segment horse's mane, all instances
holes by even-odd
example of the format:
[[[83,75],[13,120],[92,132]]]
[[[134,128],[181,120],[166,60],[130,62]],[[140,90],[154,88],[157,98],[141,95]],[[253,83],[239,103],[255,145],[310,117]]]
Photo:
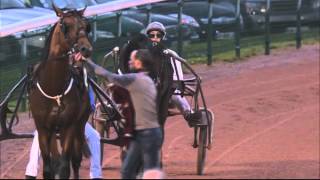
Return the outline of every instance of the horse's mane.
[[[42,67],[45,66],[46,63],[49,55],[50,45],[54,30],[57,24],[56,22],[53,27],[51,27],[48,37],[46,38],[45,45],[42,51],[41,57],[40,58],[40,62],[39,62],[35,65],[33,67],[33,72],[32,76],[33,82],[38,76],[39,72]]]
[[[55,23],[53,27],[51,27],[50,31],[45,43],[44,50],[43,48],[41,59],[43,60],[47,60],[48,58],[50,45],[52,38],[54,30],[57,25],[57,23]]]

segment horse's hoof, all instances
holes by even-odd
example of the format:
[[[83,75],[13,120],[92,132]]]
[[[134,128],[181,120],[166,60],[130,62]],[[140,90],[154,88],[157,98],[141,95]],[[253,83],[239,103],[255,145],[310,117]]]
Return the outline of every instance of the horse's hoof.
[[[25,179],[36,179],[36,177],[35,176],[31,176],[27,175],[26,174]]]

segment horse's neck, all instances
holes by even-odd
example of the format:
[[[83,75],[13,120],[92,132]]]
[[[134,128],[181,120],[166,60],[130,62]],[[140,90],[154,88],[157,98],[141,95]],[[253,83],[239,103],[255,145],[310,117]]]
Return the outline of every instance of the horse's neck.
[[[39,83],[47,89],[53,91],[50,93],[55,93],[63,91],[67,83],[69,82],[71,75],[69,67],[69,60],[67,54],[66,48],[63,48],[60,44],[59,45],[57,40],[53,40],[50,44],[49,52],[48,57],[46,61],[43,65],[43,67],[39,75]],[[59,39],[57,38],[52,38],[55,39]]]
[[[48,55],[48,59],[56,59],[61,57],[66,56],[66,55],[70,49],[70,48],[68,44],[64,38],[62,38],[58,35],[53,35],[53,37],[51,39],[49,49],[50,50]],[[60,34],[59,32],[55,32],[54,34]]]

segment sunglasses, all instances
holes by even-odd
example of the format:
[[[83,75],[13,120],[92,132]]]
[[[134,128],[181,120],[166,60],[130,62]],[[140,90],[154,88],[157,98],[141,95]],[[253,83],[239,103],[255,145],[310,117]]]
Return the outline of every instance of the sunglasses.
[[[163,34],[161,33],[157,33],[155,34],[148,34],[148,37],[151,38],[158,38],[162,39],[163,38]]]

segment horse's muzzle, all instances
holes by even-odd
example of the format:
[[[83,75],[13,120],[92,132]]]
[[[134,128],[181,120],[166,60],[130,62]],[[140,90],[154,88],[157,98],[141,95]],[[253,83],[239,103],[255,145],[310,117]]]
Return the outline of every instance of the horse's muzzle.
[[[90,57],[92,53],[92,49],[93,50],[91,46],[90,48],[83,46],[81,46],[79,50],[80,50],[80,52],[82,55],[83,56],[86,58]]]

